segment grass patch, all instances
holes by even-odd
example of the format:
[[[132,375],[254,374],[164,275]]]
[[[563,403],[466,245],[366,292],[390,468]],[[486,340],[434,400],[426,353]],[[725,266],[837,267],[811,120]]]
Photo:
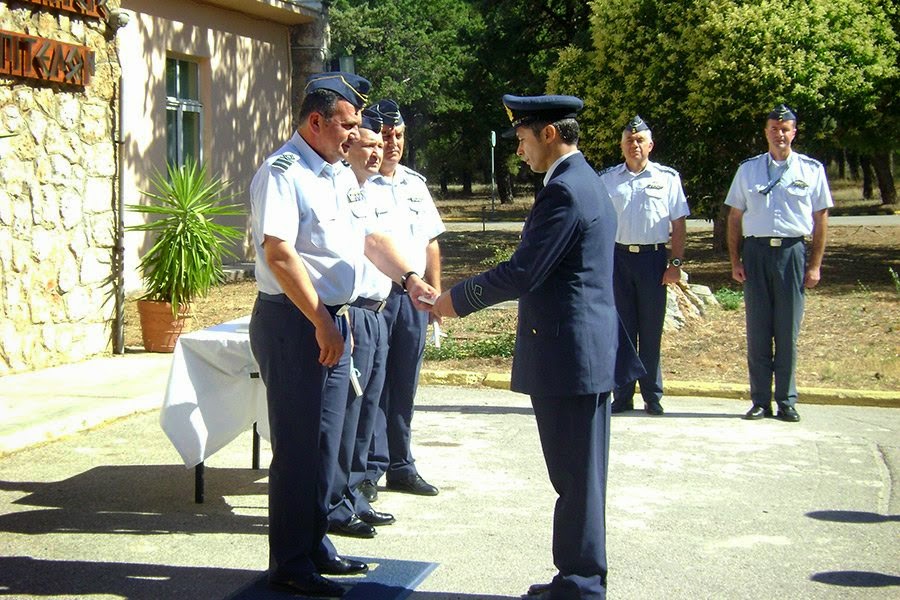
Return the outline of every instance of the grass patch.
[[[717,290],[714,294],[714,296],[724,310],[737,310],[743,302],[743,292],[724,287]]]
[[[509,332],[482,339],[457,340],[449,337],[443,340],[439,348],[428,344],[425,349],[425,360],[441,361],[446,360],[457,360],[475,358],[491,358],[495,357],[508,358],[513,356],[515,341],[515,334]]]

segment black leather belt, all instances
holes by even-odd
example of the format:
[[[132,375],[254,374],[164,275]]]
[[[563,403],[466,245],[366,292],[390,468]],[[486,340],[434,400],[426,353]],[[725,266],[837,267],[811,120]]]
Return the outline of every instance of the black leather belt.
[[[368,310],[378,313],[382,311],[386,304],[386,300],[376,300],[360,297],[351,304],[351,306]]]
[[[748,239],[755,240],[770,247],[780,247],[784,245],[790,245],[798,242],[803,241],[804,237],[774,237],[752,236],[748,236]]]
[[[633,253],[641,253],[662,250],[666,247],[664,243],[646,244],[626,244],[614,243],[617,250]]]
[[[261,292],[258,292],[258,299],[269,302],[294,306],[294,303],[284,294],[269,294]],[[347,304],[343,304],[341,305],[333,305],[335,306],[326,305],[326,308],[332,316],[342,316],[347,312],[349,305]]]

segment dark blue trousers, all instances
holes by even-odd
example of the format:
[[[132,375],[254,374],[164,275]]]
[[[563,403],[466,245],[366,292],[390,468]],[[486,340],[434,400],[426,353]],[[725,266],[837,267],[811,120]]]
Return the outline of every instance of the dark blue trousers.
[[[334,317],[347,342],[344,354],[336,366],[327,369],[318,363],[319,350],[314,327],[287,298],[282,303],[259,299],[254,304],[250,325],[251,348],[260,368],[260,374],[266,388],[272,452],[272,459],[269,470],[269,556],[270,577],[302,576],[317,571],[315,564],[335,551],[326,537],[328,504],[338,462],[339,446],[347,401],[350,354],[348,329],[344,318]]]
[[[414,410],[414,403],[424,351],[428,314],[415,308],[407,294],[395,290],[390,293],[384,312],[388,338],[388,349],[385,380],[369,457],[366,478],[377,482],[385,472],[388,480],[401,480],[417,474],[411,450],[411,422]]]
[[[355,490],[365,477],[369,450],[376,420],[376,414],[384,382],[387,350],[387,335],[384,315],[367,309],[351,307],[349,313],[354,344],[352,354],[354,367],[357,371],[363,395],[357,396],[351,385],[348,391],[346,411],[339,454],[338,467],[330,501],[329,523],[343,523],[353,515],[371,509],[370,504]]]
[[[803,284],[806,264],[805,245],[802,238],[783,241],[780,247],[770,247],[768,240],[746,237],[743,244],[742,260],[746,276],[744,291],[748,353],[748,367],[752,400],[755,406],[770,407],[772,400],[772,385],[774,376],[774,399],[780,406],[795,406],[797,399],[795,376],[797,353],[796,345],[804,311],[805,296]]]
[[[558,497],[554,511],[552,548],[554,563],[559,572],[551,583],[553,598],[579,600],[603,600],[606,596],[607,567],[605,517],[610,425],[610,393],[576,396],[532,396],[531,399],[549,477]]]
[[[664,247],[654,251],[633,253],[617,248],[614,253],[614,272],[613,276],[615,304],[626,332],[637,348],[638,355],[646,371],[645,375],[639,378],[641,396],[646,403],[659,403],[663,394],[660,354],[660,348],[666,309],[667,287],[660,282],[667,267],[667,255]],[[632,404],[636,385],[632,382],[614,390],[614,396],[617,403]]]

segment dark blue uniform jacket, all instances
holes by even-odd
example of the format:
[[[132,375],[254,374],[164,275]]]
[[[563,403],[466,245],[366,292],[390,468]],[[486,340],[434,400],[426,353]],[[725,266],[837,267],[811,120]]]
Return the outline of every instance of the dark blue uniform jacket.
[[[632,345],[619,322],[612,289],[613,253],[617,219],[605,186],[581,153],[571,156],[558,165],[548,184],[538,195],[523,230],[521,243],[509,260],[488,271],[457,284],[451,291],[454,308],[460,317],[502,301],[519,298],[518,326],[511,382],[511,390],[531,395],[580,395],[606,392],[641,375],[643,370]],[[620,338],[622,347],[617,360]]]

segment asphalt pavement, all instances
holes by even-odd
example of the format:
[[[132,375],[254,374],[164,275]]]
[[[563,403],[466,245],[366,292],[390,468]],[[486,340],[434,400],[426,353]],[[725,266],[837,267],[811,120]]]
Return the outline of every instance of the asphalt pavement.
[[[749,405],[725,390],[721,397],[667,396],[663,418],[635,412],[613,418],[608,499],[609,598],[643,599],[899,598],[900,589],[900,409],[869,406],[801,403],[799,424],[739,419]],[[193,471],[186,468],[157,424],[171,356],[138,353],[1,378],[0,460],[0,597],[47,598],[215,599],[232,597],[261,576],[266,566],[266,470],[251,470],[249,431],[206,462],[206,503],[193,503]],[[341,553],[366,559],[376,572],[398,565],[428,565],[414,589],[392,588],[395,597],[416,600],[498,600],[519,597],[531,583],[547,581],[554,575],[550,537],[554,493],[547,480],[528,398],[499,388],[427,384],[420,388],[414,425],[414,450],[420,473],[442,490],[435,498],[422,498],[382,490],[376,508],[396,514],[397,524],[380,528],[375,540],[332,538]],[[449,374],[429,374],[428,382],[451,381]],[[268,444],[263,443],[263,466],[269,461]],[[489,380],[502,388],[503,376]]]

